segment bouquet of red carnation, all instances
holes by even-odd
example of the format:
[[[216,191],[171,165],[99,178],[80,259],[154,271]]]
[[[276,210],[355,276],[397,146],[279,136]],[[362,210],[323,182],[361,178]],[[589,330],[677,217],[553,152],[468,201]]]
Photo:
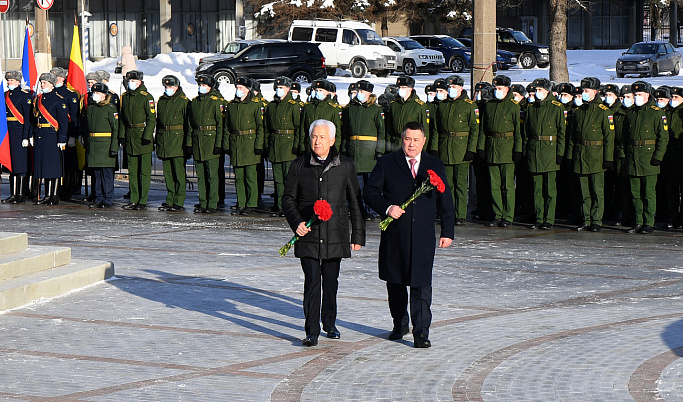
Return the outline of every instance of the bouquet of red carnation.
[[[317,220],[322,221],[328,221],[332,217],[333,213],[330,205],[327,201],[323,200],[319,200],[314,203],[314,212],[315,216],[310,219],[306,222],[306,227],[308,228],[312,226]],[[297,240],[301,237],[295,234],[288,242],[279,249],[279,253],[281,257],[285,256]]]
[[[439,193],[443,193],[445,190],[445,185],[441,178],[432,170],[427,170],[428,177],[421,185],[400,207],[405,210],[406,207],[412,203],[415,199],[421,195],[434,189],[436,189]],[[390,223],[395,219],[391,217],[387,217],[379,223],[380,231],[385,231]]]

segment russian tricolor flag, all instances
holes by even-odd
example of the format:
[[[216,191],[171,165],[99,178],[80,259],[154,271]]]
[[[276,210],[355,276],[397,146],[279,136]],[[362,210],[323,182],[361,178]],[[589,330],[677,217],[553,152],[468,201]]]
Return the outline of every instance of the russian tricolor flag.
[[[0,130],[0,164],[11,171],[11,160],[9,138],[8,128],[7,123],[6,106],[4,94],[4,74],[0,66]]]
[[[35,57],[29,32],[29,26],[27,23],[26,27],[22,60],[22,86],[28,87],[31,93],[35,92],[38,79]]]

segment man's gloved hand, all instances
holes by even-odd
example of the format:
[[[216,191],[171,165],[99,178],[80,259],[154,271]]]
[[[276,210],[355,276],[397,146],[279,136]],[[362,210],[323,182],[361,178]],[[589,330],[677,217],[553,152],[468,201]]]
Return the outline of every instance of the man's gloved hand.
[[[380,158],[383,154],[380,152],[375,152],[374,159],[376,160]]]
[[[213,154],[216,155],[220,155],[221,149],[220,147],[214,147],[213,150]]]
[[[661,160],[656,159],[653,157],[650,162],[651,165],[654,166],[660,166],[662,162]]]
[[[512,155],[513,162],[517,163],[518,162],[522,160],[522,153],[520,152],[513,152],[513,157]]]
[[[24,139],[23,141],[22,139],[22,147],[26,148],[27,147],[28,147],[30,143],[28,139]]]
[[[34,146],[34,138],[32,137],[30,137],[29,140],[30,145],[33,146]]]
[[[473,160],[475,155],[475,153],[471,151],[467,151],[464,156],[462,160],[468,162]]]
[[[78,140],[80,144],[80,145],[84,147],[85,145],[83,136],[79,136],[78,139]]]
[[[67,146],[71,148],[76,146],[76,139],[75,137],[71,137],[68,139]]]
[[[481,159],[485,159],[485,150],[483,149],[478,149],[477,152],[477,157]]]
[[[141,144],[143,145],[147,145],[151,144],[151,140],[143,138],[141,140]]]
[[[58,143],[57,146],[60,150],[64,150],[66,146],[66,143]]]
[[[614,165],[613,161],[603,161],[603,169],[606,169],[612,171],[614,170]]]
[[[118,156],[118,152],[116,151],[110,151],[109,153],[109,157],[112,158],[116,158]]]
[[[257,155],[262,155],[263,153],[263,149],[259,149],[258,148],[254,149],[254,154]]]
[[[562,155],[556,155],[556,164],[558,165],[562,165],[563,161],[563,159],[564,159]]]

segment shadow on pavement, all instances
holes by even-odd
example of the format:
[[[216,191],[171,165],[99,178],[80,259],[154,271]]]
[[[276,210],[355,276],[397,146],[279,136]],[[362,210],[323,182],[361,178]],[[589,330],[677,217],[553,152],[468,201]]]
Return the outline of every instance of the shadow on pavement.
[[[666,326],[661,336],[666,345],[678,356],[683,357],[683,320],[680,320]]]

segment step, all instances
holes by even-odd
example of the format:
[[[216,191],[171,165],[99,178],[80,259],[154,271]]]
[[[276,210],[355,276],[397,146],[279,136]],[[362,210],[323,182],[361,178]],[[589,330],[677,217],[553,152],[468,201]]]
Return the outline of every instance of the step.
[[[111,278],[114,274],[114,266],[112,262],[91,260],[74,260],[66,265],[34,273],[17,278],[0,281],[0,311],[6,310],[22,306],[43,298],[52,298],[89,285]]]
[[[7,254],[14,253],[24,250],[28,247],[28,237],[26,233],[0,232],[0,256]]]
[[[10,254],[0,255],[0,281],[25,275],[68,264],[71,260],[71,248],[48,246],[34,246],[32,245],[24,250]]]

